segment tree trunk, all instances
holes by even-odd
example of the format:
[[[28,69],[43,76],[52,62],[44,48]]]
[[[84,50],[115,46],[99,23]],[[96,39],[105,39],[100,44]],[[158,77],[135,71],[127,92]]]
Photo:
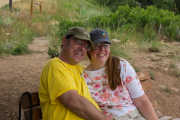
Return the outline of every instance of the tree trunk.
[[[175,0],[176,6],[177,10],[178,8],[178,13],[180,13],[180,0]]]

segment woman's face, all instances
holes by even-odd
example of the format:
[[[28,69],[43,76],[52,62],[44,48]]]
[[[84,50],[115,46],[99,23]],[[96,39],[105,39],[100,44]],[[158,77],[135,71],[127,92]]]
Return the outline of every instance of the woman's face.
[[[91,57],[91,62],[93,62],[100,65],[104,65],[106,62],[109,56],[110,52],[110,44],[100,43],[99,44],[95,44],[93,49],[92,49],[90,53]]]

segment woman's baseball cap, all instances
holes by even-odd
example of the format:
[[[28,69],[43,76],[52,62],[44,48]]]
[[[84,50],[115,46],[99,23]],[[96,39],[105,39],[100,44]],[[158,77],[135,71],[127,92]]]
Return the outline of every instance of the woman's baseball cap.
[[[95,44],[102,43],[111,44],[111,42],[109,38],[108,33],[104,30],[97,28],[93,30],[90,32],[90,37],[91,41]]]

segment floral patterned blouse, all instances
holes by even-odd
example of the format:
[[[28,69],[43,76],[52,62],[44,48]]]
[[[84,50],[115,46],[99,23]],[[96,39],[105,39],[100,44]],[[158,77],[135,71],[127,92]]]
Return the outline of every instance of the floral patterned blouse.
[[[121,71],[120,75],[122,82],[122,86],[118,86],[115,90],[112,91],[108,85],[108,78],[105,72],[105,68],[102,68],[95,71],[91,71],[85,70],[83,74],[84,77],[86,81],[91,94],[93,98],[98,104],[104,113],[108,116],[119,116],[117,117],[124,115],[129,112],[135,110],[136,108],[132,101],[132,98],[137,98],[143,95],[144,93],[144,91],[137,76],[135,71],[131,65],[125,60],[121,60],[120,63]]]

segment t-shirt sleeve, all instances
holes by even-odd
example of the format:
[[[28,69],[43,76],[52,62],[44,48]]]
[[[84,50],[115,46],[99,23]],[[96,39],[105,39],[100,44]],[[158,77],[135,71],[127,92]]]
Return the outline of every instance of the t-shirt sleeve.
[[[135,71],[133,67],[126,61],[125,62],[123,65],[124,71],[123,69],[124,74],[124,78],[123,80],[125,81],[123,81],[125,84],[128,90],[131,97],[132,98],[137,98],[143,95],[144,95],[144,91],[141,84]]]
[[[55,102],[57,98],[58,97],[67,92],[70,90],[77,90],[77,88],[75,86],[74,80],[72,75],[69,75],[68,72],[64,71],[53,66],[54,67],[49,68],[49,72],[48,75],[49,73],[48,77],[49,75],[48,82],[48,90],[50,99],[52,104],[55,103]]]

